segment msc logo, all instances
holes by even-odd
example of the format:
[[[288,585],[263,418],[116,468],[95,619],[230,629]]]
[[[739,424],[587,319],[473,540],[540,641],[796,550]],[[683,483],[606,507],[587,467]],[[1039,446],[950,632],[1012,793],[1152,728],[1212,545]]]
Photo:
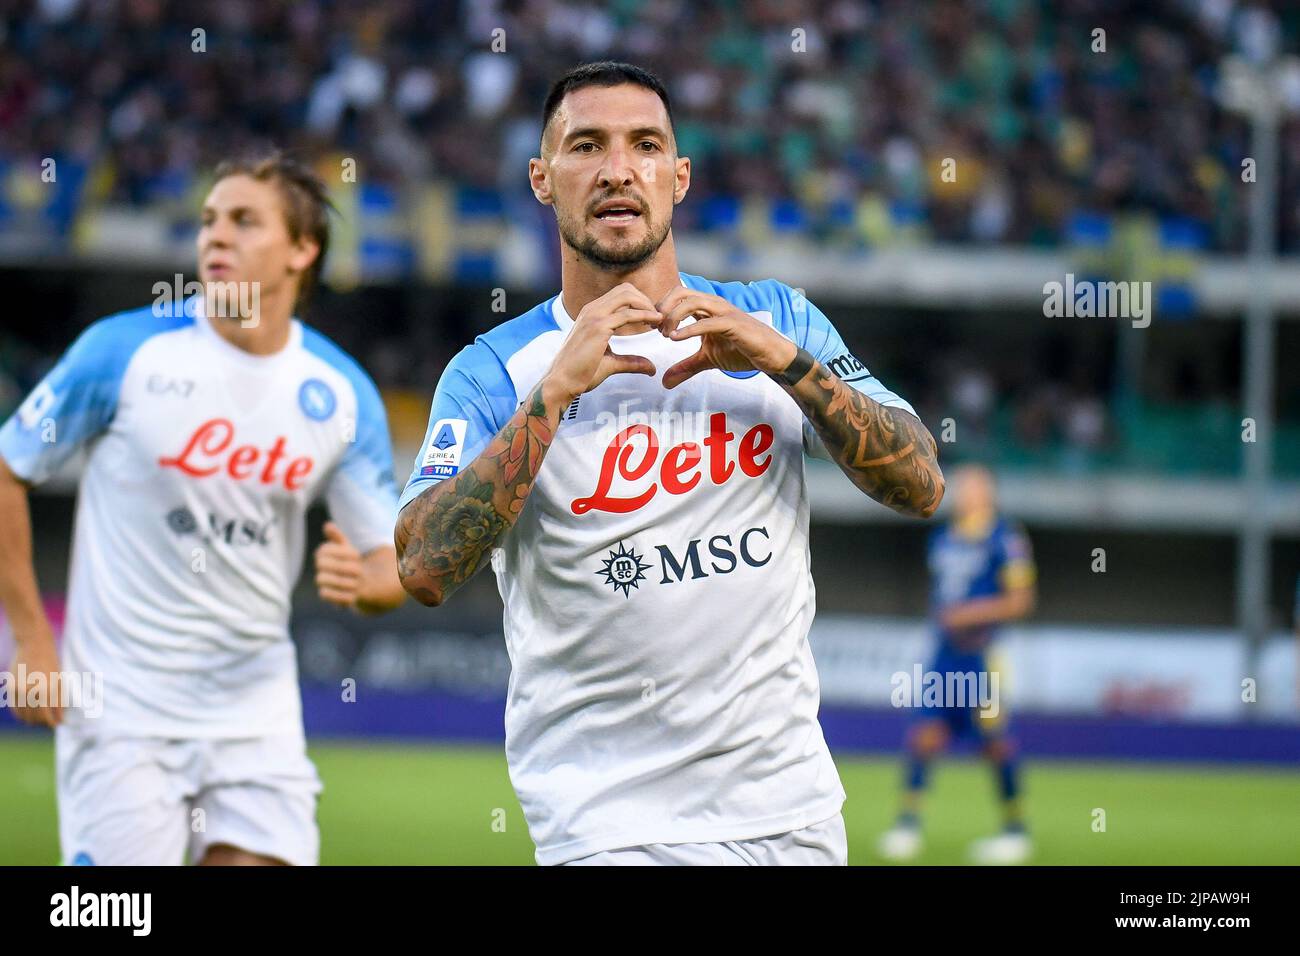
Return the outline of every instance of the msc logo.
[[[754,527],[740,534],[737,545],[733,545],[730,535],[714,535],[708,539],[708,549],[714,560],[709,564],[714,574],[729,574],[738,567],[737,554],[743,563],[752,567],[762,567],[771,560],[771,551],[760,558],[750,550],[761,546],[756,542],[751,542],[751,536],[759,535],[766,539],[769,535],[765,527]],[[658,583],[667,584],[683,581],[689,567],[692,581],[709,575],[702,566],[698,548],[703,539],[693,539],[689,543],[680,562],[667,545],[657,545],[656,549],[660,554],[663,577]],[[718,560],[726,563],[719,567]]]
[[[308,417],[316,421],[325,421],[332,415],[336,408],[336,399],[331,388],[322,380],[313,378],[303,382],[298,393],[298,398],[301,409]]]
[[[766,527],[755,527],[745,530],[734,542],[731,534],[713,535],[707,539],[708,563],[701,555],[702,538],[691,539],[680,556],[668,545],[654,545],[660,560],[660,584],[675,584],[688,579],[696,580],[710,576],[728,574],[736,570],[741,563],[751,567],[762,567],[771,561],[772,551],[761,539],[770,539]],[[635,549],[629,549],[620,541],[617,550],[610,550],[597,574],[604,575],[606,583],[630,598],[630,589],[637,588],[653,565],[643,562]]]
[[[640,556],[634,549],[628,551],[620,541],[617,551],[611,550],[607,559],[603,559],[603,567],[595,573],[605,575],[605,583],[611,585],[616,591],[621,589],[626,597],[630,597],[630,588],[639,588],[639,582],[645,579],[645,571],[650,569],[651,565],[642,563]]]
[[[166,520],[169,528],[178,535],[193,533],[198,530],[198,524],[192,512],[187,507],[181,506],[168,513]]]
[[[189,508],[182,506],[171,510],[166,517],[167,526],[178,535],[197,534],[205,544],[222,543],[236,547],[254,545],[267,546],[270,542],[270,534],[276,522],[274,517],[265,522],[225,517],[212,512],[207,514],[207,528],[203,527]]]
[[[870,376],[869,370],[855,357],[847,351],[825,363],[827,368],[840,379],[847,382],[856,381]]]

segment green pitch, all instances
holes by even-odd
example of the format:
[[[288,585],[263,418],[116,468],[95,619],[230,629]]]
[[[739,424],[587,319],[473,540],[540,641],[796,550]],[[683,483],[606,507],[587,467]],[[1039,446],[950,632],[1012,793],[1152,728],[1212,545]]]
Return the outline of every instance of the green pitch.
[[[1026,763],[1026,808],[1038,849],[1035,862],[1047,864],[1295,864],[1300,858],[1300,773],[1264,769],[1033,761]],[[318,743],[310,748],[325,784],[319,810],[324,864],[532,864],[534,851],[499,748]],[[52,743],[47,739],[0,737],[0,765],[5,771],[0,793],[0,864],[45,864],[57,861],[57,823],[54,803]],[[975,762],[953,761],[937,765],[925,818],[927,847],[919,863],[962,864],[970,841],[995,831],[997,818],[990,772]],[[852,863],[875,863],[874,839],[892,820],[900,769],[894,760],[837,758],[849,800],[845,807]],[[1105,810],[1105,832],[1094,832],[1094,810]]]

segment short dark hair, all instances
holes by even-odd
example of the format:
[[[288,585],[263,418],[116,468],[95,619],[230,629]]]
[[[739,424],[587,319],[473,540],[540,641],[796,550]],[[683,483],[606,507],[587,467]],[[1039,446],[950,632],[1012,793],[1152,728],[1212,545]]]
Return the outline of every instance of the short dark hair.
[[[633,84],[652,91],[661,99],[669,120],[670,130],[672,125],[672,111],[669,95],[661,80],[653,73],[643,68],[623,62],[607,60],[580,65],[568,71],[553,83],[544,102],[542,121],[542,137],[564,97],[576,90],[592,86],[611,87],[624,84]]]
[[[304,275],[298,291],[298,302],[306,301],[318,282],[322,272],[330,238],[329,212],[338,210],[329,199],[326,185],[307,165],[278,150],[270,150],[227,159],[219,163],[214,174],[214,182],[236,175],[244,175],[258,181],[272,183],[279,189],[284,207],[286,224],[291,240],[296,241],[306,235],[318,245],[319,253]]]

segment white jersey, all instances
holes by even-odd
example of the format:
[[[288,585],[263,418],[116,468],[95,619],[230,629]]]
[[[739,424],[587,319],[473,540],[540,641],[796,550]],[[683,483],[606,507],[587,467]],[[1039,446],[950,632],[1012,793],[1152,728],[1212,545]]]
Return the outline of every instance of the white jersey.
[[[670,391],[662,386],[662,372],[698,349],[698,340],[671,341],[654,331],[611,339],[613,351],[649,357],[657,375],[619,374],[577,399],[566,411],[518,521],[491,560],[505,607],[505,634],[512,665],[505,722],[508,765],[542,864],[554,864],[625,846],[743,840],[800,829],[836,815],[845,796],[818,721],[819,681],[807,638],[814,612],[803,452],[813,433],[798,405],[766,375],[708,370]],[[473,462],[536,385],[574,325],[557,297],[479,337],[452,360],[435,391],[428,434],[400,504]],[[721,284],[683,273],[683,285],[724,297],[796,342],[851,385],[885,404],[912,410],[855,360],[825,316],[788,286],[772,281]],[[471,497],[453,515],[459,527],[474,523]]]
[[[102,716],[69,711],[67,721],[118,735],[180,738],[261,736],[302,726],[294,647],[288,633],[290,597],[304,558],[305,510],[322,494],[337,522],[361,553],[391,543],[396,500],[385,414],[377,390],[361,368],[328,339],[294,319],[288,344],[272,356],[251,355],[223,339],[201,313],[201,297],[160,314],[148,308],[103,319],[88,328],[0,430],[0,455],[20,478],[40,484],[80,447],[88,450],[79,488],[62,659],[63,670],[103,675]]]

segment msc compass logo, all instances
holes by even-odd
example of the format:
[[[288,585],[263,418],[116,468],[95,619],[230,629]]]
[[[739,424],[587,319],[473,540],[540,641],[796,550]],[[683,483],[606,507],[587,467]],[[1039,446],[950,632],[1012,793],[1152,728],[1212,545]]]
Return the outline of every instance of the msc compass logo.
[[[617,590],[621,589],[626,597],[630,597],[630,588],[639,588],[639,582],[645,579],[644,571],[650,569],[651,565],[642,563],[640,557],[635,550],[627,550],[621,541],[617,551],[610,550],[608,559],[603,559],[603,568],[596,573],[605,575],[605,582]]]
[[[168,527],[178,535],[192,534],[198,530],[198,524],[192,512],[186,507],[182,506],[172,510],[167,515],[166,519]]]

